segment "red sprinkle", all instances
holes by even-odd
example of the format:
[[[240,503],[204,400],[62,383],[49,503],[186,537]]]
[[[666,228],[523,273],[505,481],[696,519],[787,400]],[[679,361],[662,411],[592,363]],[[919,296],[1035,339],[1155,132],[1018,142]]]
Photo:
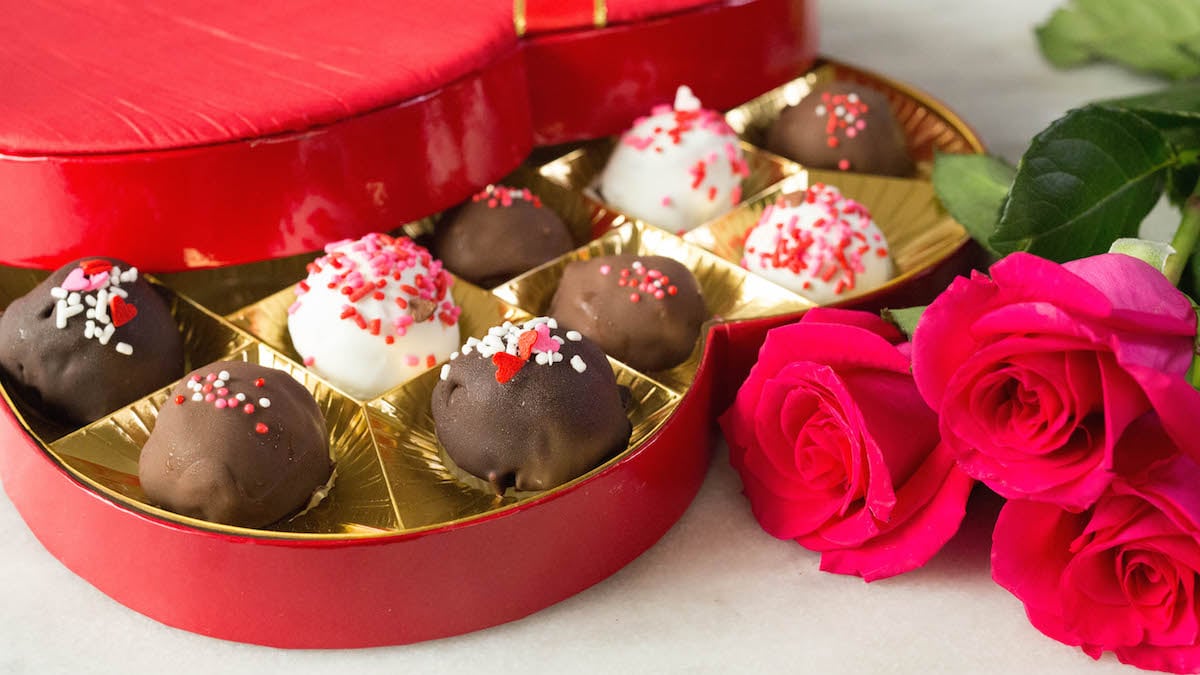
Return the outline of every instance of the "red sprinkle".
[[[266,434],[268,430],[267,424],[261,423],[256,423],[255,430],[258,434]]]
[[[254,381],[254,386],[257,387],[262,387],[265,385],[265,381],[262,377],[258,378]]]
[[[630,294],[630,301],[634,303],[636,303],[640,302],[640,296],[637,292]]]
[[[185,400],[185,396],[181,395],[177,395],[175,399],[175,403],[178,405],[182,405],[183,404]]]
[[[520,370],[526,363],[526,361],[516,356],[503,352],[498,352],[492,356],[493,364],[497,367],[496,378],[497,382],[504,384],[510,381]]]
[[[250,403],[246,403],[243,408],[244,414],[252,414],[255,409],[254,405]]]

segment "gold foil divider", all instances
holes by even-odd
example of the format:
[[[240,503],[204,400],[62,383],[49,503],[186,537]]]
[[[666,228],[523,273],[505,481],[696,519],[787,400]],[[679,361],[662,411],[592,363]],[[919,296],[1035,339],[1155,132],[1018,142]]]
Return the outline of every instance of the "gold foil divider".
[[[498,297],[535,315],[545,315],[567,265],[573,262],[616,254],[659,255],[677,260],[690,270],[697,279],[706,305],[706,321],[689,357],[682,363],[671,368],[646,374],[675,392],[682,393],[693,383],[703,352],[703,345],[712,320],[732,320],[799,312],[812,307],[811,303],[790,292],[751,275],[747,272],[663,230],[637,222],[631,222],[560,258],[542,265],[493,291]]]
[[[313,395],[325,417],[336,475],[328,495],[312,508],[263,530],[220,525],[170,512],[148,503],[138,479],[138,457],[172,388],[165,388],[50,444],[48,450],[86,484],[118,502],[157,517],[203,529],[233,534],[273,537],[306,538],[353,535],[362,532],[396,532],[401,526],[384,480],[378,453],[363,408],[269,347],[253,344],[221,356],[226,360],[242,360],[281,370],[303,384]]]
[[[524,492],[510,489],[498,498],[487,483],[456,468],[438,442],[431,413],[431,397],[441,375],[435,371],[428,371],[368,405],[368,417],[377,439],[385,473],[400,516],[408,529],[449,525],[566,490],[613,465],[642,445],[670,418],[680,398],[676,393],[616,361],[609,359],[618,384],[630,388],[631,406],[628,413],[633,429],[627,448],[586,474],[561,486],[546,491]]]
[[[907,279],[940,262],[968,241],[969,237],[964,228],[944,211],[930,183],[921,180],[896,178],[832,171],[809,170],[786,180],[762,193],[725,216],[686,234],[686,240],[709,250],[729,262],[741,266],[746,235],[758,222],[765,208],[786,194],[801,193],[811,183],[824,183],[836,187],[846,196],[865,205],[887,240],[898,273],[885,284],[872,288],[861,288],[840,298],[839,303],[865,294],[883,291],[904,283]]]

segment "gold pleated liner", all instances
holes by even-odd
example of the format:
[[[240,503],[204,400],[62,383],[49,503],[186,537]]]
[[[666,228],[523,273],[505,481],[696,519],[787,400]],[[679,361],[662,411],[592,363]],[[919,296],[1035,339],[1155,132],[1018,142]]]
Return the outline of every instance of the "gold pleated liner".
[[[713,252],[730,263],[741,264],[747,232],[756,225],[766,207],[783,195],[803,192],[810,183],[823,183],[835,186],[846,196],[865,205],[887,239],[898,272],[887,284],[872,288],[863,287],[841,297],[837,303],[868,293],[882,292],[904,283],[912,276],[945,259],[969,238],[964,228],[943,209],[930,183],[918,180],[892,178],[832,171],[809,170],[789,178],[723,217],[686,234],[684,239]]]
[[[951,153],[984,153],[983,145],[969,128],[953,113],[939,102],[920,91],[885,77],[833,61],[825,61],[804,76],[791,81],[727,112],[726,121],[746,141],[758,147],[765,147],[767,131],[784,108],[796,104],[817,85],[835,81],[849,82],[867,86],[884,94],[905,136],[909,152],[917,162],[919,176],[926,178],[930,175],[935,151]]]
[[[288,329],[288,308],[297,300],[293,285],[284,290],[232,314],[227,318],[231,323],[297,363],[304,361],[292,343]],[[462,311],[458,324],[461,344],[469,337],[485,333],[489,327],[514,319],[521,314],[515,308],[507,305],[488,292],[456,277],[450,289],[451,295]],[[438,370],[442,361],[431,369]],[[344,396],[354,399],[351,395],[341,392]]]
[[[604,202],[595,189],[602,172],[618,142],[616,136],[590,142],[541,167],[538,171],[541,176],[569,190],[573,200],[582,200],[587,205],[605,209],[620,220],[614,220],[614,227],[630,220],[654,226],[651,222],[640,219]],[[747,162],[750,174],[742,182],[742,204],[782,180],[800,171],[800,167],[795,163],[762,150],[744,141],[739,141]]]
[[[247,338],[228,327],[218,316],[158,282],[153,276],[145,276],[164,299],[180,331],[184,347],[185,371],[216,360],[249,342]],[[40,440],[46,443],[62,437],[78,429],[46,416],[34,404],[23,399],[16,388],[5,387],[5,395],[23,424]],[[48,276],[48,272],[5,267],[0,267],[0,307],[6,307],[13,301],[31,291]]]
[[[704,341],[711,321],[729,321],[800,312],[814,305],[793,293],[750,274],[744,270],[661,229],[637,221],[627,223],[585,246],[530,271],[493,291],[499,298],[534,315],[546,315],[567,264],[602,256],[624,254],[665,256],[681,263],[692,272],[698,283],[705,302],[706,320],[691,354],[684,362],[669,369],[646,373],[652,378],[679,394],[684,394],[694,381],[703,352]]]
[[[431,413],[431,395],[441,375],[435,370],[429,371],[369,404],[368,413],[388,482],[394,496],[401,522],[406,530],[446,525],[564,490],[612,466],[652,436],[671,417],[680,397],[669,389],[610,358],[618,384],[630,388],[633,403],[628,413],[632,426],[632,436],[625,450],[581,477],[548,491],[524,492],[510,489],[500,498],[493,494],[489,484],[466,473],[454,465],[438,442]]]
[[[398,521],[378,459],[378,454],[362,406],[344,396],[297,364],[264,345],[252,344],[222,356],[223,360],[241,360],[284,371],[301,383],[312,393],[326,420],[332,459],[336,467],[336,475],[330,494],[315,507],[296,517],[282,521],[265,530],[224,526],[172,513],[149,504],[138,480],[138,460],[141,450],[153,429],[160,409],[167,401],[171,387],[165,388],[113,414],[50,444],[50,449],[63,463],[83,476],[103,493],[124,504],[162,518],[205,529],[263,536],[294,534],[338,535],[368,531],[396,531]]]

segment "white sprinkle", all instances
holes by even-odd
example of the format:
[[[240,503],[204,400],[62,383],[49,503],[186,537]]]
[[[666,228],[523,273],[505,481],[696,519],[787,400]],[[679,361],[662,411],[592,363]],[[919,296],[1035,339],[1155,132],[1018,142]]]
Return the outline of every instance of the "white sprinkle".
[[[65,299],[68,295],[68,291],[60,287],[55,287],[50,290],[51,296],[56,299]]]
[[[634,260],[632,264],[632,268],[636,270],[640,270],[644,268],[644,266],[642,262],[638,260]]]
[[[123,289],[119,287],[114,287],[109,289],[110,296],[119,296],[123,298],[128,298],[128,292]]]
[[[560,362],[565,358],[561,352],[551,352],[551,362],[556,363]]]
[[[90,339],[94,336],[96,327],[94,321],[88,320],[85,325],[85,329],[84,333],[85,339]]]
[[[126,343],[122,342],[118,342],[115,348],[116,352],[126,355],[132,355],[133,351],[132,346]]]
[[[582,336],[580,332],[572,330],[566,332],[566,339],[577,342],[582,340]]]
[[[452,352],[449,358],[452,361],[458,358],[460,354],[459,353],[458,351],[454,351],[456,352]]]
[[[574,355],[570,361],[571,366],[578,372],[581,373],[585,372],[587,367],[585,362],[583,360],[579,355]]]
[[[95,311],[94,309],[87,309],[86,312],[85,317],[88,319],[94,319],[96,318]]]
[[[464,355],[470,354],[472,350],[472,345],[468,344],[467,344],[462,347],[461,352]]]
[[[827,109],[825,105],[819,105],[814,109],[814,113],[818,116],[823,116],[827,113]]]
[[[83,297],[85,302],[89,306],[95,306],[96,302],[95,297],[90,295],[88,295]]]
[[[502,336],[506,334],[506,329],[500,326],[494,326],[488,329],[488,336],[493,336],[498,337]]]
[[[214,389],[217,389],[225,386],[226,382],[222,379],[218,379],[212,382]]]
[[[107,345],[115,331],[115,327],[111,324],[107,324],[98,334],[97,338],[102,345]]]
[[[450,364],[448,363],[442,366],[440,373],[440,380],[447,380],[450,370]]]
[[[66,314],[67,306],[66,301],[60,300],[56,303],[56,314],[55,318],[56,322],[56,328],[61,329],[65,329],[67,325],[67,318]]]
[[[192,398],[193,401],[202,401],[204,396],[200,393],[195,393]]]
[[[534,355],[537,365],[549,365],[550,361],[550,357],[549,353],[543,352],[539,352]]]
[[[845,117],[845,121],[848,122],[853,122],[856,120],[856,116],[853,114],[847,114]]]
[[[132,267],[127,271],[123,272],[120,277],[122,282],[126,282],[127,283],[136,281],[138,278],[138,270],[136,267]]]
[[[217,376],[219,380],[228,381],[230,378],[230,374],[225,370],[221,370]]]
[[[258,403],[259,407],[265,408],[269,408],[272,402],[267,398],[259,398]]]
[[[75,305],[80,304],[81,298],[80,294],[77,292],[71,292],[66,299],[68,305]]]
[[[838,117],[842,117],[846,112],[844,106],[837,106],[834,110],[834,114]]]
[[[551,336],[554,341],[561,345],[565,344],[565,340],[561,337],[556,335],[552,335],[554,336]]]
[[[246,395],[243,393],[239,393],[234,397],[240,402],[244,402],[246,399]]]
[[[96,320],[102,323],[108,323],[109,320],[107,315],[108,293],[106,289],[100,289],[97,294],[96,299],[95,316]]]
[[[121,267],[114,265],[109,271],[109,277],[111,285],[115,285],[120,282],[120,276],[122,272]]]
[[[849,93],[847,96],[847,101],[853,103],[857,103],[859,100],[859,96],[855,93]]]
[[[557,320],[551,317],[546,322],[547,326],[552,329],[558,329],[558,324]]]

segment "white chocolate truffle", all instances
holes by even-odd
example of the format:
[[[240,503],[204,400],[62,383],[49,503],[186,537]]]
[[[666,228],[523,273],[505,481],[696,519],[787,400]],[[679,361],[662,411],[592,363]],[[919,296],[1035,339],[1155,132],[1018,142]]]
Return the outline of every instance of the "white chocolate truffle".
[[[459,344],[458,318],[461,312],[447,292],[453,280],[438,261],[410,239],[374,233],[357,240],[347,240],[328,245],[323,256],[309,265],[309,277],[295,287],[298,299],[289,309],[288,325],[292,342],[307,367],[349,394],[360,399],[373,398],[448,358]]]
[[[834,187],[816,183],[804,193],[803,198],[790,203],[782,200],[766,209],[746,240],[741,266],[781,286],[798,293],[819,304],[834,303],[884,284],[894,275],[894,268],[886,239],[866,208],[858,202],[845,197]]]
[[[703,108],[685,85],[679,88],[673,107],[664,105],[655,107],[650,116],[638,119],[632,128],[623,134],[602,175],[598,186],[604,200],[615,207],[649,223],[673,232],[690,230],[732,209],[741,199],[741,180],[750,173],[735,133],[718,112]]]

